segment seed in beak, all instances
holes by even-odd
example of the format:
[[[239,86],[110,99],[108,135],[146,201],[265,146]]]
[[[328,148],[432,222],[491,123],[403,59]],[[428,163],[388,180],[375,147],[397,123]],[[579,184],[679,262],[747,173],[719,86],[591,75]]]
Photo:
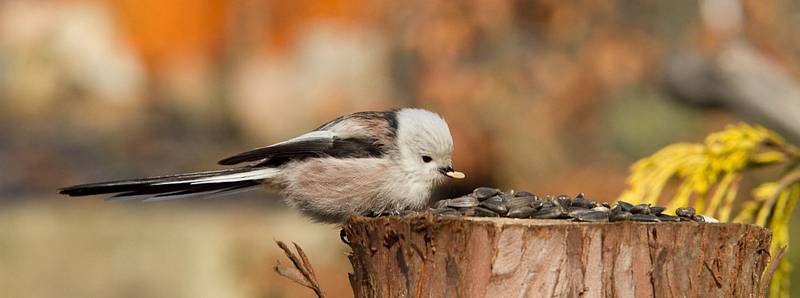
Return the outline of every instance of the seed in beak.
[[[463,179],[465,178],[465,174],[464,173],[452,170],[444,173],[447,176],[457,179]]]

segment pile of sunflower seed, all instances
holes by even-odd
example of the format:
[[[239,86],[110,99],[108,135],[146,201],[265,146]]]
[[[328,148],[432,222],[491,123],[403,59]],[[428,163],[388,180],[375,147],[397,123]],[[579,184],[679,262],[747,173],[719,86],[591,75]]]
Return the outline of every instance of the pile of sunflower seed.
[[[479,187],[470,194],[457,198],[440,200],[429,210],[433,215],[446,216],[508,217],[513,218],[552,219],[562,219],[586,222],[631,221],[649,222],[714,221],[709,217],[695,214],[695,210],[690,207],[676,209],[675,215],[663,214],[666,208],[649,204],[642,204],[634,205],[626,202],[620,201],[613,205],[603,202],[599,203],[588,199],[582,194],[572,197],[566,195],[539,197],[529,192],[503,192],[498,189],[486,187]]]

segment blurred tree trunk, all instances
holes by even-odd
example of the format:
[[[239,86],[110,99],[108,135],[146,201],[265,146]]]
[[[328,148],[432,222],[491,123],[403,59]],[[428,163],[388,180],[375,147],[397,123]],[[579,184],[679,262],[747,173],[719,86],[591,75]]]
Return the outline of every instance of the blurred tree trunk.
[[[685,296],[692,297],[760,297],[759,287],[769,256],[771,233],[766,229],[751,225],[729,224],[619,222],[608,224],[592,224],[556,221],[473,218],[468,219],[422,216],[401,218],[352,218],[344,229],[353,251],[350,257],[354,270],[350,277],[355,297],[663,297]]]

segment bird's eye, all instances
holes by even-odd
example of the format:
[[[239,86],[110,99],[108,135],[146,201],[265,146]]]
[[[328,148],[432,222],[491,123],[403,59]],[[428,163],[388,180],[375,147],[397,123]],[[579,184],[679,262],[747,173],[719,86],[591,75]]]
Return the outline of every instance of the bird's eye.
[[[422,158],[422,160],[424,163],[428,163],[432,161],[432,157],[425,155],[423,155]]]

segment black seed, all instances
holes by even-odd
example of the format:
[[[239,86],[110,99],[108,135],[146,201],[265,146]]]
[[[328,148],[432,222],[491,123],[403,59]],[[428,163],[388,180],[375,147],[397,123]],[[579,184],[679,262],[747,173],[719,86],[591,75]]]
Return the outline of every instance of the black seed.
[[[650,213],[656,215],[660,214],[666,210],[666,208],[661,206],[651,206],[650,209]]]
[[[458,198],[452,199],[451,198],[447,204],[448,207],[461,208],[469,208],[478,206],[479,202],[477,199],[469,196],[464,196]]]
[[[567,199],[565,195],[564,197],[560,197],[555,199],[554,201],[563,208],[565,209],[571,206],[571,199],[568,198]]]
[[[439,208],[437,209],[431,209],[431,213],[435,215],[444,216],[460,216],[461,214],[458,210],[451,208]]]
[[[657,216],[648,214],[637,214],[633,213],[630,219],[630,220],[634,221],[649,222],[659,222],[659,218]]]
[[[663,222],[677,222],[681,221],[681,219],[680,217],[664,214],[658,214],[657,216],[659,220],[660,220]]]
[[[526,207],[530,207],[532,202],[533,202],[533,198],[531,197],[514,197],[507,201],[506,206],[507,206],[509,210],[525,206]]]
[[[508,208],[502,202],[494,201],[490,199],[491,200],[486,200],[480,203],[478,207],[483,207],[499,214],[505,214],[508,212]]]
[[[579,207],[571,207],[567,209],[567,214],[571,217],[576,218],[581,215],[584,214],[591,212],[595,212],[590,209],[586,209]]]
[[[616,211],[614,211],[610,214],[609,219],[612,221],[622,221],[629,220],[632,218],[633,214],[627,211],[622,211],[621,209]]]
[[[487,208],[484,208],[479,206],[474,208],[475,214],[475,216],[488,217],[497,217],[500,215],[499,214]]]
[[[434,202],[433,209],[438,209],[446,207],[449,201],[450,200],[444,199],[442,200],[440,200],[435,203]]]
[[[532,202],[531,200],[530,207],[531,207],[538,210],[539,209],[541,209],[543,205],[543,202],[540,200],[533,200]]]
[[[462,216],[475,216],[475,208],[477,207],[471,207],[469,208],[459,208],[458,210]]]
[[[561,206],[552,198],[549,198],[541,201],[542,205],[541,209],[542,208],[544,209],[547,208],[553,208],[557,206]]]
[[[499,195],[503,200],[505,203],[509,202],[514,198],[513,194],[507,193],[500,193]]]
[[[639,204],[631,208],[630,212],[634,214],[650,214],[651,212],[650,208],[650,204]]]
[[[494,188],[484,187],[477,187],[473,192],[473,196],[479,200],[483,200],[489,198],[498,194],[499,190]]]
[[[501,216],[517,218],[560,219],[566,219],[571,218],[576,221],[596,222],[629,220],[647,222],[711,221],[696,213],[695,209],[690,207],[679,208],[674,211],[677,216],[663,214],[665,207],[646,204],[633,205],[627,202],[620,201],[612,205],[606,202],[595,202],[586,198],[585,194],[579,193],[573,198],[565,195],[549,196],[539,199],[535,194],[526,191],[516,192],[503,192],[496,188],[484,187],[475,188],[471,194],[457,198],[441,200],[434,203],[430,212],[436,215],[451,216],[470,216],[493,217]],[[366,215],[373,216],[400,215],[408,212],[385,212]]]
[[[513,195],[516,197],[530,197],[532,198],[536,196],[533,193],[525,191],[520,191],[522,192],[517,192]]]
[[[606,212],[594,211],[589,210],[588,212],[584,212],[576,216],[572,216],[577,220],[579,221],[590,222],[605,222],[609,221],[609,216]]]
[[[618,201],[617,204],[621,209],[623,211],[625,211],[630,212],[633,207],[635,207],[631,204],[623,201]]]
[[[536,211],[534,208],[528,207],[520,207],[509,210],[507,214],[508,217],[517,218],[527,218],[531,216]]]
[[[681,208],[677,208],[675,212],[677,216],[690,218],[694,217],[694,216],[696,212],[694,208],[690,207],[685,207]]]
[[[502,197],[496,195],[482,201],[483,202],[492,202],[498,204],[505,204],[505,202]]]
[[[578,198],[573,199],[570,204],[573,207],[580,207],[589,209],[595,207],[596,205],[595,203],[582,197]]]
[[[531,215],[532,218],[545,219],[553,219],[564,218],[566,215],[563,208],[559,206],[555,206],[548,208],[543,208],[537,211]]]

